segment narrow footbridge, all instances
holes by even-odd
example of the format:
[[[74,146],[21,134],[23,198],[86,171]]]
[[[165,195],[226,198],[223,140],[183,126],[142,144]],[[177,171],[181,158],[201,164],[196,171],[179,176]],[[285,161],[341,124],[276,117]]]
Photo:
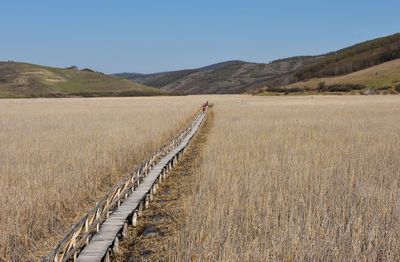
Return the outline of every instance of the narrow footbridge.
[[[180,134],[166,143],[155,151],[132,172],[117,185],[110,189],[94,208],[85,215],[56,246],[52,252],[42,262],[55,261],[53,262],[76,261],[85,262],[110,261],[110,254],[118,249],[119,239],[125,236],[129,225],[135,226],[137,219],[142,213],[143,209],[148,208],[149,204],[158,188],[160,183],[164,181],[169,171],[180,159],[185,152],[192,139],[206,116],[205,112],[201,111],[195,118]]]

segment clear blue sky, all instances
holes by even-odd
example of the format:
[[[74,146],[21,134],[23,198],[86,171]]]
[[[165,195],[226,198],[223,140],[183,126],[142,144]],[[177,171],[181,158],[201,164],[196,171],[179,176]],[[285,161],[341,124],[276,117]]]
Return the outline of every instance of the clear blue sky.
[[[0,6],[0,61],[11,60],[60,67],[73,65],[90,68],[107,73],[126,72],[137,72],[146,73],[197,67],[227,60],[237,59],[254,62],[268,62],[275,59],[298,55],[313,55],[335,50],[363,41],[395,33],[400,31],[400,0],[363,0],[295,1],[283,0],[279,1],[191,0],[180,1],[170,0],[121,0],[117,1],[87,0],[44,1],[40,0],[3,0]]]

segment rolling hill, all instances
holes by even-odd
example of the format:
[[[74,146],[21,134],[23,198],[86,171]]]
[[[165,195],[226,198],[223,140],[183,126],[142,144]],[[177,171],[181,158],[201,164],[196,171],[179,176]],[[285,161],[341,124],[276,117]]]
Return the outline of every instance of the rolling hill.
[[[278,89],[291,83],[295,83],[314,78],[319,78],[345,75],[390,61],[395,59],[400,58],[400,33],[364,42],[332,52],[321,55],[313,56],[300,56],[287,58],[273,61],[267,64],[259,63],[252,63],[236,60],[224,62],[201,68],[149,74],[124,73],[116,75],[154,87],[166,90],[183,92],[189,94],[199,94],[214,93],[218,94],[231,93],[256,93],[264,90],[268,87]],[[375,79],[372,74],[370,79]]]
[[[331,92],[352,92],[356,91],[359,93],[363,92],[367,90],[372,90],[373,93],[396,93],[400,92],[400,59],[396,59],[391,61],[387,62],[352,73],[340,76],[318,78],[314,78],[307,80],[294,83],[288,85],[280,88],[266,88],[266,92],[283,92],[287,91],[291,92],[306,91]]]
[[[388,36],[379,38],[354,45],[337,51],[331,55],[324,58],[314,63],[299,69],[295,72],[292,81],[295,82],[319,77],[336,76],[348,74],[389,61],[400,58],[400,33],[399,33]]]
[[[126,79],[115,76],[102,74],[88,69],[79,70],[75,69],[65,69],[42,66],[32,64],[15,62],[0,62],[0,98],[49,97],[90,96],[139,96],[162,95],[168,95],[172,93],[163,90],[136,83]]]
[[[213,93],[217,94],[234,93],[241,93],[268,85],[277,86],[288,84],[291,78],[291,74],[301,67],[322,59],[325,55],[317,56],[304,56],[294,57],[273,61],[267,64],[259,63],[252,63],[236,60],[223,62],[200,68],[158,73],[145,75],[144,74],[128,73],[116,74],[116,75],[154,87],[171,91],[183,92],[189,94],[208,94]]]

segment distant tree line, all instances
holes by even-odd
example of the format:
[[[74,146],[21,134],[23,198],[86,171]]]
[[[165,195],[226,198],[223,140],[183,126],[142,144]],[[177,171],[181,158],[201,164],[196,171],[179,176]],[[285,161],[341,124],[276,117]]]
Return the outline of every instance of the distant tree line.
[[[348,84],[350,83],[340,84],[326,85],[323,81],[318,84],[317,92],[349,92],[355,90],[361,90],[366,88],[366,86],[361,84]]]
[[[288,89],[290,88],[271,87],[268,87],[267,90],[268,92],[285,93],[293,93],[305,91],[304,89],[298,88],[296,87]]]
[[[339,51],[336,55],[330,56],[310,65],[300,69],[293,76],[292,82],[295,82],[315,78],[331,76],[337,76],[347,74],[380,64],[395,59],[400,58],[400,33],[394,35],[365,42]]]
[[[92,72],[101,73],[99,74],[104,74],[103,72],[95,71],[89,68],[85,68],[81,69],[83,71]],[[68,67],[65,68],[68,69],[75,70],[79,70],[79,68],[75,65]]]

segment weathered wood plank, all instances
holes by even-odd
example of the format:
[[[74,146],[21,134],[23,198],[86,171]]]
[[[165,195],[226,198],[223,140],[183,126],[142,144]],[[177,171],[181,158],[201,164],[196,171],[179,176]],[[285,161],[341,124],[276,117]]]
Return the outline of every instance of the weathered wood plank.
[[[84,262],[100,261],[108,254],[107,252],[114,243],[116,249],[118,245],[118,235],[127,225],[127,218],[133,214],[132,225],[136,225],[136,219],[141,212],[142,205],[148,207],[150,200],[158,185],[155,184],[161,175],[165,174],[165,168],[169,168],[178,162],[177,154],[181,152],[188,144],[197,131],[205,115],[201,115],[188,134],[180,143],[177,147],[166,154],[155,164],[134,190],[106,220],[101,226],[97,233],[93,237],[89,243],[82,251],[77,258],[77,261]],[[121,193],[125,190],[116,191],[116,195]],[[157,157],[153,155],[148,159],[154,159]],[[145,168],[149,165],[147,161],[144,167]],[[126,183],[123,188],[128,188]]]

